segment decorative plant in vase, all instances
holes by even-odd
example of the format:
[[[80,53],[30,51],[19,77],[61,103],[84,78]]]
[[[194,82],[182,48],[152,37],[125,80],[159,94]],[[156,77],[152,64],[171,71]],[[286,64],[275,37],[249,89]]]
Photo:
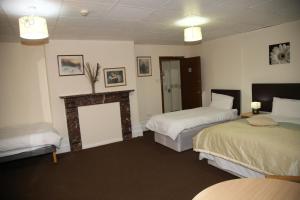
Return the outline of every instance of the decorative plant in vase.
[[[92,90],[92,94],[96,93],[95,92],[95,84],[98,80],[99,71],[101,67],[99,63],[97,63],[96,69],[95,67],[91,67],[89,63],[86,63],[86,69],[85,67],[86,74],[90,82]]]

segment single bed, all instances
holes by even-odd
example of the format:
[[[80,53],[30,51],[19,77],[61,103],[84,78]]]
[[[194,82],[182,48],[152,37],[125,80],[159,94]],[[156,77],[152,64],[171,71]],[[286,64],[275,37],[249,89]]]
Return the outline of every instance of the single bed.
[[[154,132],[154,138],[156,142],[174,150],[178,152],[181,152],[192,148],[192,138],[203,129],[210,126],[227,121],[236,119],[240,111],[240,90],[230,90],[212,89],[210,94],[218,94],[222,96],[226,99],[229,96],[231,99],[230,109],[227,108],[225,109],[217,107],[203,107],[192,109],[173,112],[154,116],[147,122],[146,127]]]
[[[261,110],[270,114],[257,115],[255,119],[270,119],[279,125],[273,126],[253,126],[249,125],[249,120],[242,119],[232,122],[225,123],[221,125],[214,126],[200,132],[197,136],[193,138],[193,147],[195,152],[200,152],[199,159],[207,159],[209,164],[233,174],[242,177],[260,177],[268,175],[299,176],[300,172],[300,118],[298,113],[300,113],[300,97],[300,84],[289,84],[252,84],[252,100],[261,102],[262,105]],[[276,97],[280,97],[280,107]],[[290,107],[291,103],[295,107]]]
[[[10,127],[0,128],[0,163],[6,162],[14,160],[43,154],[52,153],[53,162],[57,163],[56,150],[60,145],[61,138],[58,134],[57,131],[52,128],[51,124],[47,123],[34,123],[36,124],[25,125]]]

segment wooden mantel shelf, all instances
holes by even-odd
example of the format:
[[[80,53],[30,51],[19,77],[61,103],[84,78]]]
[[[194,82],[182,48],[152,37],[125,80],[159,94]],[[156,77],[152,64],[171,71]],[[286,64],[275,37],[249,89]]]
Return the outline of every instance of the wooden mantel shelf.
[[[135,90],[124,90],[122,91],[104,92],[100,93],[90,94],[80,94],[76,95],[60,96],[60,98],[64,100],[66,113],[67,122],[69,138],[71,149],[73,151],[78,151],[82,149],[82,144],[80,127],[80,123],[78,113],[78,107],[91,105],[111,103],[116,102],[120,102],[120,108],[122,131],[123,139],[128,140],[132,138],[131,123],[130,106],[129,97],[129,93]]]
[[[97,93],[93,93],[95,94],[90,93],[84,94],[68,95],[64,96],[60,96],[60,98],[64,99],[69,98],[74,98],[88,96],[95,96],[99,95],[114,94],[129,93],[135,91],[133,90],[122,90],[120,91],[105,92]]]

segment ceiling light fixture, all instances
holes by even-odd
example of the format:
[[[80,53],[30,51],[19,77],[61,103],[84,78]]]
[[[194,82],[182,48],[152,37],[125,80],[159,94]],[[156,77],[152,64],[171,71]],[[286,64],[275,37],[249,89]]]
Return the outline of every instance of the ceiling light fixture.
[[[82,9],[81,11],[80,9],[80,15],[83,16],[87,16],[89,13],[90,12],[86,9]]]
[[[24,39],[33,40],[45,39],[49,37],[46,19],[42,17],[38,16],[31,15],[29,16],[24,16],[20,18],[19,19],[19,25],[20,37]],[[35,9],[35,7],[30,8],[33,9]]]
[[[186,27],[197,26],[205,24],[209,21],[208,19],[203,17],[197,16],[188,16],[190,17],[186,17],[175,22],[176,25],[179,26]]]
[[[201,27],[196,27],[192,26],[192,27],[185,28],[184,31],[184,41],[187,42],[193,42],[202,40],[202,36]]]
[[[189,16],[179,20],[175,22],[176,25],[186,27],[184,30],[184,41],[187,42],[193,42],[202,40],[202,36],[201,27],[198,25],[202,25],[208,22],[209,20],[206,18],[198,16],[196,16],[192,15],[194,16]]]

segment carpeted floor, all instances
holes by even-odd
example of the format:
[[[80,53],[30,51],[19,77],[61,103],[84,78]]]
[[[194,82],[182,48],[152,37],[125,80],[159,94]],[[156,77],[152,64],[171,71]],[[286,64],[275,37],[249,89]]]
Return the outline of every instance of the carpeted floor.
[[[32,200],[36,199],[67,200],[83,199],[116,200],[190,200],[200,191],[216,183],[227,180],[236,178],[236,177],[211,166],[204,161],[198,161],[198,154],[191,150],[186,152],[178,153],[154,142],[153,134],[147,132],[144,137],[140,137],[126,142],[121,142],[84,150],[79,152],[62,154],[58,155],[59,163],[55,165],[51,161],[50,155],[41,156],[7,163],[0,165],[0,199],[6,200],[15,199],[28,199]]]

